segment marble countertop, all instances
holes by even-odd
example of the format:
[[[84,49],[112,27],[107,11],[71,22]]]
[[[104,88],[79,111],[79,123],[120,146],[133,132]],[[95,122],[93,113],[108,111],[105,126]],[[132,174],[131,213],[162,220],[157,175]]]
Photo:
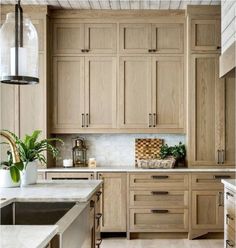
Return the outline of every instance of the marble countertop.
[[[225,186],[226,187],[231,190],[236,192],[236,179],[223,179],[222,182]]]
[[[184,168],[164,169],[144,169],[136,168],[133,166],[115,166],[111,167],[105,166],[98,166],[100,167],[92,168],[80,168],[76,167],[66,168],[62,167],[46,168],[42,168],[37,171],[42,172],[166,172],[216,172],[236,172],[236,168]]]
[[[0,188],[0,198],[6,198],[6,200],[0,201],[0,207],[2,207],[11,201],[17,201],[26,202],[30,201],[63,202],[67,201],[70,202],[87,202],[92,196],[100,187],[103,181],[99,180],[84,180],[80,181],[70,180],[58,180],[54,181],[41,181],[37,184],[19,188]]]
[[[58,230],[56,225],[46,225],[42,226],[38,225],[37,226],[31,225],[30,226],[24,225],[1,225],[0,228],[0,232],[1,236],[0,241],[0,247],[5,248],[45,248],[46,246],[50,241],[56,234]]]

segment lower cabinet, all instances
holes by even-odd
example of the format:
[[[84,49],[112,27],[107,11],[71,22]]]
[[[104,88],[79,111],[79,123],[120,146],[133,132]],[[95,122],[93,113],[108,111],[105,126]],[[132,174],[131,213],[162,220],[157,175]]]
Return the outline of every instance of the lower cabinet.
[[[101,209],[102,217],[101,232],[126,232],[127,228],[126,225],[126,209],[127,203],[126,205],[127,191],[126,183],[127,173],[98,173],[98,179],[103,180],[102,196],[101,201]]]

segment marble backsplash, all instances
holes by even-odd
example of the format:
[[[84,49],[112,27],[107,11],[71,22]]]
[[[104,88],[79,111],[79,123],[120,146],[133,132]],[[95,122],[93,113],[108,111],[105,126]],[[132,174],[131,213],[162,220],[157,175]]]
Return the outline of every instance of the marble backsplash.
[[[178,142],[186,143],[186,136],[179,134],[96,134],[70,135],[66,134],[64,135],[58,135],[56,136],[64,141],[64,145],[60,147],[61,152],[60,157],[56,160],[56,166],[62,166],[62,160],[65,159],[72,158],[72,147],[74,146],[74,142],[73,138],[78,137],[82,137],[85,139],[86,145],[88,148],[87,154],[87,158],[96,158],[97,166],[129,166],[134,165],[135,155],[135,138],[159,138],[164,139],[165,143],[169,145],[174,145],[180,143]]]

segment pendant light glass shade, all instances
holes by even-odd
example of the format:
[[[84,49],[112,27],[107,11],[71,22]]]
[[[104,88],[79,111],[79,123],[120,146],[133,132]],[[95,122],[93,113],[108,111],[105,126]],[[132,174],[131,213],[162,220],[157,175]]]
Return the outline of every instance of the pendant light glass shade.
[[[16,13],[7,13],[6,20],[3,24],[0,30],[0,73],[1,83],[14,84],[22,85],[25,84],[34,84],[39,82],[38,73],[38,37],[37,32],[34,26],[28,16],[24,14],[24,15],[19,3],[16,7]],[[17,12],[19,9],[19,13]]]

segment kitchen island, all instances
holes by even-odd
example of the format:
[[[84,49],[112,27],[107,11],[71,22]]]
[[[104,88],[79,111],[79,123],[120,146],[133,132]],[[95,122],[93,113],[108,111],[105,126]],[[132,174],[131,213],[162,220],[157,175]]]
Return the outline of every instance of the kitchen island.
[[[50,243],[51,247],[74,248],[79,243],[90,243],[95,236],[94,229],[90,226],[94,221],[96,212],[95,207],[96,197],[98,194],[103,181],[97,180],[89,181],[59,180],[57,181],[40,181],[39,183],[20,188],[1,188],[0,191],[1,224],[0,229],[0,247],[9,248],[43,248]],[[73,242],[70,243],[71,238],[73,238]],[[13,239],[11,234],[15,234]]]

